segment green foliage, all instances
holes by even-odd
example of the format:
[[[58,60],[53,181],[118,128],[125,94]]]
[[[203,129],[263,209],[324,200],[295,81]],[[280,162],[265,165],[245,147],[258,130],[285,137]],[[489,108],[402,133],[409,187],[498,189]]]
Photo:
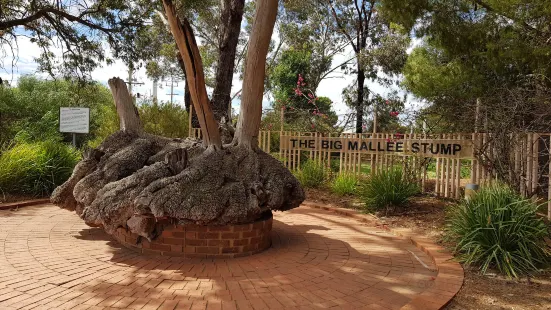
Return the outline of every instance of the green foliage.
[[[551,250],[543,238],[549,237],[548,229],[542,218],[536,214],[537,206],[528,200],[521,197],[508,187],[501,185],[493,185],[482,189],[468,201],[464,201],[459,205],[450,209],[448,216],[448,223],[445,231],[446,239],[456,243],[455,250],[458,259],[465,264],[478,266],[483,274],[490,269],[496,269],[509,277],[518,277],[536,272],[551,262]]]
[[[0,143],[6,143],[12,140],[32,142],[37,141],[71,139],[70,134],[63,134],[58,132],[59,124],[58,116],[60,107],[90,107],[90,135],[79,135],[79,142],[84,143],[107,131],[111,133],[118,128],[118,120],[110,91],[105,87],[97,83],[89,83],[83,84],[68,80],[41,80],[27,75],[19,79],[17,87],[0,87]]]
[[[145,99],[139,105],[139,113],[146,132],[157,135],[173,138],[184,138],[188,136],[188,131],[189,123],[188,114],[183,106],[166,102],[157,103],[151,100]]]
[[[388,210],[393,207],[399,207],[405,204],[408,199],[419,192],[419,188],[418,184],[407,179],[401,169],[397,168],[386,170],[381,170],[369,176],[365,183],[361,184],[359,188],[359,194],[365,204],[365,209],[372,211]]]
[[[481,100],[489,130],[494,132],[529,131],[548,131],[550,114],[548,109],[551,90],[551,68],[548,64],[551,47],[549,40],[548,26],[551,22],[551,7],[548,0],[529,0],[525,1],[503,0],[471,1],[417,1],[381,0],[380,11],[387,19],[401,24],[410,29],[415,25],[415,35],[423,40],[422,45],[412,52],[403,71],[405,87],[421,99],[427,100],[433,104],[422,118],[431,120],[431,113],[437,121],[428,127],[444,127],[440,123],[450,124],[443,130],[472,131],[476,101]]]
[[[328,172],[326,167],[321,163],[314,161],[309,160],[303,165],[302,165],[301,169],[295,172],[295,175],[301,184],[303,186],[307,188],[317,188],[324,184],[327,179]]]
[[[312,50],[290,48],[282,52],[278,60],[277,65],[271,68],[269,75],[269,87],[274,95],[276,103],[274,107],[273,117],[270,117],[275,126],[274,120],[279,123],[280,110],[283,106],[285,113],[285,123],[290,125],[290,130],[327,132],[331,130],[338,120],[336,113],[332,109],[332,101],[326,97],[318,97],[314,95],[319,82],[319,74],[318,70],[328,70],[328,68],[322,69],[313,67],[312,60],[313,54]],[[297,85],[300,74],[304,79],[302,85]],[[295,91],[298,87],[302,90],[298,93]]]
[[[5,149],[0,156],[0,193],[21,194],[27,194],[40,196],[50,194],[54,188],[60,185],[68,179],[72,172],[72,170],[80,158],[79,152],[75,149],[62,143],[54,141],[43,141],[45,142],[23,143],[19,143]]]
[[[354,193],[357,185],[357,180],[356,175],[349,173],[341,173],[331,182],[331,188],[332,192],[337,194],[341,196],[350,195]]]
[[[35,44],[40,51],[40,55],[35,55],[40,69],[53,75],[88,77],[90,72],[104,61],[113,61],[108,57],[107,48],[116,57],[125,61],[138,58],[145,52],[141,49],[136,49],[133,42],[140,37],[144,26],[150,20],[155,3],[151,1],[139,0],[126,1],[116,0],[91,0],[84,3],[80,1],[58,1],[36,0],[32,1],[0,1],[0,30],[2,34],[2,54],[13,56],[16,64],[18,40],[22,38],[28,38],[31,44]],[[62,53],[56,49],[63,47]]]

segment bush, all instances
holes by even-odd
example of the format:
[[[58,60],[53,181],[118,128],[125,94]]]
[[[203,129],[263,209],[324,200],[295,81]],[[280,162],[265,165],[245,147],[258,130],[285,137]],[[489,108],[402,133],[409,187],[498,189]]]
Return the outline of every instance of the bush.
[[[327,176],[327,170],[322,163],[317,162],[309,160],[302,166],[300,170],[295,173],[295,175],[301,184],[303,186],[307,188],[316,188],[320,186],[325,183]]]
[[[445,232],[445,239],[456,243],[455,250],[458,260],[466,264],[478,266],[483,274],[490,268],[495,269],[509,277],[516,277],[530,274],[539,270],[538,267],[546,265],[550,262],[551,251],[544,238],[549,235],[545,222],[536,213],[538,206],[528,200],[522,198],[511,189],[503,185],[493,185],[482,189],[468,201],[464,201],[450,210],[448,214],[448,221]]]
[[[364,202],[367,209],[373,211],[377,211],[385,209],[387,212],[390,207],[397,207],[401,206],[412,196],[419,192],[418,184],[407,179],[404,175],[401,169],[392,169],[379,171],[371,175],[364,184],[361,185],[359,191],[360,196]]]
[[[353,194],[356,188],[357,183],[357,179],[355,175],[350,173],[340,173],[332,182],[331,186],[331,190],[335,193],[342,196],[347,195]]]
[[[50,141],[45,142],[27,143],[20,143],[11,147],[7,147],[0,155],[0,192],[14,194],[27,194],[41,196],[49,194],[59,185],[68,179],[71,174],[74,167],[80,158],[80,156],[77,150],[60,142]]]

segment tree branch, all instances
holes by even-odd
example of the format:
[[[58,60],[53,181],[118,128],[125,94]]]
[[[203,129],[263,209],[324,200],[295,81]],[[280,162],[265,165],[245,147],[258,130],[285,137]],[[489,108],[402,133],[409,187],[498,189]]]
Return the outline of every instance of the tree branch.
[[[341,31],[347,38],[352,46],[355,53],[358,53],[359,51],[357,47],[354,43],[351,37],[347,32],[343,25],[341,23],[331,1],[332,0],[327,0],[327,2],[329,5],[331,9],[331,12],[333,16],[338,27]]]
[[[51,8],[46,8],[38,11],[34,14],[24,18],[5,21],[0,23],[0,30],[4,30],[19,26],[23,26],[27,24],[37,20],[41,18],[45,18],[48,13],[56,15],[66,19],[69,21],[76,22],[86,26],[92,29],[99,30],[106,33],[110,33],[115,31],[116,29],[106,28],[65,12],[57,9]]]

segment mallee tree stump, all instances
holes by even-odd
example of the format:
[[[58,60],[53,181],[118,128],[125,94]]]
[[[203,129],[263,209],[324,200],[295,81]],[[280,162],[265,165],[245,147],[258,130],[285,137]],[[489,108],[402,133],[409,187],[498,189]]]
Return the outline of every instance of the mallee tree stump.
[[[298,181],[279,161],[256,147],[260,121],[266,56],[277,12],[277,0],[257,0],[255,19],[248,49],[240,118],[232,144],[222,145],[218,126],[214,118],[206,92],[201,57],[188,21],[181,22],[171,1],[162,0],[167,19],[181,56],[194,105],[203,134],[203,141],[188,139],[171,139],[145,133],[136,108],[124,82],[119,77],[109,80],[120,121],[120,130],[109,137],[96,149],[86,152],[82,161],[76,166],[70,179],[54,191],[51,198],[52,202],[64,208],[75,211],[88,225],[100,227],[123,243],[145,251],[148,244],[160,246],[162,254],[171,252],[163,241],[180,242],[175,238],[165,238],[169,231],[200,226],[222,230],[256,222],[271,216],[271,211],[285,211],[299,206],[304,199],[304,193]],[[228,247],[224,241],[205,239],[208,247],[195,249],[213,253],[195,253],[215,255],[251,253],[270,244],[253,236],[244,237],[244,231],[237,240],[232,239]],[[269,236],[269,232],[262,231],[263,236]],[[223,251],[238,251],[232,254]]]

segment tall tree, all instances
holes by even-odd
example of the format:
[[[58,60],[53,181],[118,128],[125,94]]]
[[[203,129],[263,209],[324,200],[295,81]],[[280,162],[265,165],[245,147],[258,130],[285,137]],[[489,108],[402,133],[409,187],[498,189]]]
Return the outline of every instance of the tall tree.
[[[337,32],[331,15],[324,4],[317,1],[307,1],[292,0],[285,1],[278,18],[279,50],[278,58],[274,59],[272,67],[280,63],[284,52],[289,50],[308,53],[308,71],[299,72],[307,79],[309,84],[309,88],[315,92],[322,80],[328,78],[330,74],[353,61],[353,58],[347,59],[343,62],[334,65],[333,60],[334,56],[343,52],[348,45],[348,41]]]
[[[366,79],[374,81],[381,80],[380,71],[389,75],[398,74],[406,58],[406,49],[410,43],[407,34],[397,27],[386,21],[378,11],[379,0],[356,0],[352,1],[344,0],[324,0],[338,30],[351,46],[355,56],[355,66],[350,70],[356,77],[356,99],[355,103],[356,117],[356,124],[355,129],[358,134],[362,132],[365,104],[365,94],[370,91],[365,87]]]

